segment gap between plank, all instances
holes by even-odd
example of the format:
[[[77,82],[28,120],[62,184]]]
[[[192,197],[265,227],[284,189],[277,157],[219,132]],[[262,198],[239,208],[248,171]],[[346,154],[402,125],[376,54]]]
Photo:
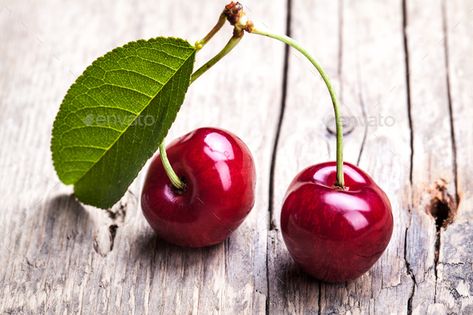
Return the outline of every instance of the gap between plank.
[[[272,150],[270,170],[269,189],[269,231],[274,230],[276,226],[273,219],[274,207],[274,183],[277,154],[281,131],[286,109],[288,82],[289,58],[289,53],[290,47],[287,45],[285,45],[284,61],[283,70],[283,76],[282,89],[280,109],[276,129],[276,133],[274,141]],[[286,7],[286,36],[292,36],[291,27],[292,0],[287,0]]]
[[[458,187],[458,175],[457,152],[457,147],[454,123],[453,106],[451,90],[450,73],[450,66],[448,44],[448,20],[446,10],[447,10],[446,5],[447,5],[445,0],[442,0],[442,18],[443,22],[444,44],[444,52],[446,72],[446,80],[447,94],[449,114],[450,132],[452,141],[452,152],[454,180],[456,206],[458,207],[460,201]]]
[[[337,72],[338,78],[340,82],[339,93],[339,98],[340,104],[343,104],[343,90],[344,92],[343,85],[343,80],[342,76],[343,72],[343,28],[344,24],[343,9],[343,4],[344,6],[343,0],[339,0],[338,3],[338,20],[339,24],[338,35],[338,57]]]
[[[275,228],[276,226],[273,220],[274,208],[274,186],[275,170],[277,154],[282,125],[285,116],[287,96],[289,61],[289,46],[286,45],[284,54],[283,77],[280,109],[276,129],[276,133],[273,145],[271,159],[269,185],[269,200],[268,215],[269,217],[268,222],[268,231],[266,253],[266,278],[267,284],[266,307],[265,311],[266,315],[269,315],[270,311],[270,283],[269,260],[270,243],[271,233]],[[291,36],[292,34],[291,26],[292,20],[292,0],[287,0],[286,5],[286,35]]]
[[[412,189],[413,183],[413,173],[414,151],[414,142],[413,121],[412,117],[411,94],[410,69],[410,64],[407,28],[408,24],[407,7],[407,0],[402,0],[402,18],[403,40],[405,63],[405,75],[407,95],[407,111],[410,134],[410,159],[409,182]],[[413,298],[415,294],[417,283],[413,270],[407,258],[408,236],[408,232],[412,217],[412,205],[409,203],[409,222],[405,230],[404,243],[404,258],[406,267],[406,271],[412,280],[412,286],[407,305],[407,313],[412,315],[412,308]]]
[[[455,202],[455,206],[457,209],[460,201],[458,187],[458,177],[457,154],[457,148],[454,124],[453,109],[450,76],[450,66],[448,44],[448,22],[446,10],[446,1],[444,0],[441,3],[442,20],[444,52],[444,62],[446,70],[446,79],[447,95],[449,118],[450,131],[451,141],[452,159],[454,183],[455,194],[454,198]],[[442,227],[436,226],[437,230],[435,246],[434,273],[435,277],[434,298],[434,303],[438,302],[437,301],[438,273],[439,254],[441,245]]]

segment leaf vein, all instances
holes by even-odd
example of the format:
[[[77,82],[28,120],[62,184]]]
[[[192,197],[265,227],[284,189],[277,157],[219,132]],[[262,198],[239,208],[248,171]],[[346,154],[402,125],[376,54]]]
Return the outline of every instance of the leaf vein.
[[[120,72],[124,72],[133,73],[145,78],[149,79],[161,85],[162,87],[163,83],[152,77],[144,74],[132,69],[125,69],[124,68],[120,69],[107,70],[106,69],[107,73]]]
[[[121,134],[123,131],[120,130],[109,126],[91,125],[87,125],[83,126],[79,126],[71,128],[65,131],[60,135],[63,136],[74,131],[84,129],[101,129],[110,130]]]

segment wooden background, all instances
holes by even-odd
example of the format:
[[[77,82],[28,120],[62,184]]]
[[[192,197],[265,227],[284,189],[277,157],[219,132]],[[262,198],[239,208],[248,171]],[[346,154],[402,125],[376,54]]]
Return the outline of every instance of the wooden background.
[[[52,166],[49,148],[51,127],[60,102],[74,79],[97,57],[129,40],[174,34],[195,41],[209,30],[226,2],[222,0],[195,1],[181,0],[100,0],[66,1],[58,0],[2,0],[0,8],[0,314],[97,314],[285,314],[473,314],[473,167],[473,104],[473,0],[257,0],[247,0],[251,16],[280,32],[288,32],[314,52],[338,88],[350,133],[346,135],[345,160],[358,164],[375,178],[392,200],[395,224],[394,235],[386,252],[370,272],[350,284],[328,285],[309,278],[294,266],[284,246],[279,229],[279,213],[286,188],[297,172],[311,164],[334,158],[335,138],[329,131],[332,114],[329,97],[321,81],[298,54],[269,40],[248,34],[234,53],[193,85],[177,120],[170,132],[169,140],[200,126],[221,126],[238,134],[251,147],[258,170],[257,203],[245,223],[223,244],[208,249],[184,250],[159,241],[143,219],[138,201],[143,177],[137,179],[118,207],[108,211],[81,206],[71,195],[71,188],[60,185]],[[229,26],[197,56],[199,65],[216,53],[231,35]]]

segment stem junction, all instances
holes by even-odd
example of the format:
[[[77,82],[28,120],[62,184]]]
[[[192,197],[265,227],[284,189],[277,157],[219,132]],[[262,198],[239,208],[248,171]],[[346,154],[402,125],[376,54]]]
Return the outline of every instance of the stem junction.
[[[236,28],[235,26],[233,35],[223,49],[216,55],[191,75],[190,84],[191,84],[223,58],[239,43],[244,34],[244,31]],[[185,188],[185,185],[177,175],[173,169],[167,156],[165,145],[165,141],[163,140],[159,147],[160,153],[160,157],[169,180],[176,189],[181,190]],[[228,18],[228,16],[235,12],[233,7],[226,6],[215,26],[212,29],[204,38],[195,43],[195,47],[198,51],[204,47],[223,26]]]

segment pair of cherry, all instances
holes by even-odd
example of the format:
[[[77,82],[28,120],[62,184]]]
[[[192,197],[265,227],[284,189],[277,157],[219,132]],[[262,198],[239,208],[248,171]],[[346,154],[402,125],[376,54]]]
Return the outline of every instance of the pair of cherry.
[[[152,161],[145,182],[141,199],[144,215],[159,237],[173,244],[190,247],[206,247],[222,242],[241,224],[254,205],[256,176],[254,163],[250,151],[241,139],[226,131],[214,128],[200,128],[178,139],[168,146],[166,151],[173,169],[185,185],[177,189],[170,180],[161,159],[157,157]],[[308,273],[318,279],[330,282],[341,282],[355,279],[367,271],[379,258],[389,243],[393,228],[393,220],[389,201],[385,194],[367,174],[354,165],[345,163],[343,169],[345,184],[342,188],[337,185],[336,162],[327,162],[306,168],[296,176],[290,185],[285,198],[281,214],[281,228],[285,243],[293,259]]]

